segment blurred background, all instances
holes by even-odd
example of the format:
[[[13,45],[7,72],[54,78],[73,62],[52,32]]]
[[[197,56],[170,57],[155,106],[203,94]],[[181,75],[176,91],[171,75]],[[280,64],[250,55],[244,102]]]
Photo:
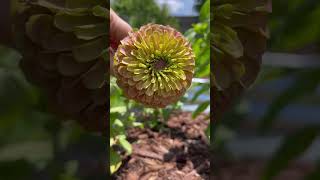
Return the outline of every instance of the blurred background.
[[[77,124],[72,121],[64,122],[65,120],[48,112],[47,104],[45,96],[38,89],[27,82],[18,65],[21,56],[18,52],[10,48],[0,45],[0,179],[17,180],[24,179],[28,180],[41,179],[73,180],[80,179],[102,179],[106,177],[105,172],[106,152],[105,154],[106,144],[105,139],[100,135],[89,133],[84,130]]]
[[[144,1],[122,0],[111,0],[111,7],[124,19],[129,23],[132,27],[137,28],[148,23],[152,23],[165,24],[170,25],[178,29],[183,32],[192,27],[192,24],[198,22],[199,10],[204,1],[190,0],[183,1],[175,0],[148,0]]]
[[[30,180],[48,180],[52,179],[57,180],[94,180],[107,179],[106,170],[106,163],[107,159],[106,148],[106,139],[100,134],[90,133],[86,131],[76,123],[49,113],[47,99],[40,89],[28,82],[25,77],[19,66],[19,62],[22,54],[12,48],[13,44],[10,40],[10,27],[13,22],[14,18],[10,17],[20,6],[17,0],[6,0],[0,2],[1,21],[0,22],[0,91],[0,179],[5,180],[19,180],[23,179]]]
[[[214,137],[215,147],[216,171],[222,179],[232,176],[242,178],[247,180],[252,179],[320,179],[319,163],[320,159],[320,141],[319,137],[320,131],[320,61],[320,26],[319,22],[320,14],[320,2],[312,0],[286,1],[273,1],[273,12],[269,19],[270,38],[267,51],[263,57],[263,68],[255,84],[247,91],[243,97],[238,99],[230,111],[225,114],[224,118],[213,126],[215,133]]]

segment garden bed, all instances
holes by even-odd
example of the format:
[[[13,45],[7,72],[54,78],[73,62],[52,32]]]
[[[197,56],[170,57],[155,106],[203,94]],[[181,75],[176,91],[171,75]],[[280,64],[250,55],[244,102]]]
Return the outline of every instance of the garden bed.
[[[185,112],[178,113],[173,113],[169,119],[165,124],[165,127],[158,131],[148,128],[143,129],[135,128],[128,130],[128,137],[129,141],[133,142],[132,146],[133,150],[132,154],[128,157],[124,157],[125,159],[124,163],[117,173],[113,177],[113,179],[122,180],[142,180],[157,179],[194,180],[209,179],[210,170],[209,147],[208,140],[204,132],[207,127],[209,122],[205,119],[206,115],[199,115],[196,119],[192,119],[191,113]]]

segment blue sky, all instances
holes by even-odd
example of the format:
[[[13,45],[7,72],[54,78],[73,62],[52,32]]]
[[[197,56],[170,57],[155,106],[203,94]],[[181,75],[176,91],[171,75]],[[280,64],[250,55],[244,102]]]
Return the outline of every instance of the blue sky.
[[[193,16],[197,15],[197,12],[193,9],[194,3],[195,5],[195,0],[156,0],[159,5],[168,4],[169,6],[170,11],[173,16]]]

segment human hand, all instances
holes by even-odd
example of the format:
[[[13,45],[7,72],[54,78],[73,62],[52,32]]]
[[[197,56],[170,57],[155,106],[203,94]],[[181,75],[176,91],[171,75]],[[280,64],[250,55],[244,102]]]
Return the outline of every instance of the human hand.
[[[111,9],[110,10],[110,74],[113,75],[112,66],[113,62],[112,58],[113,59],[114,52],[117,48],[120,43],[120,41],[128,35],[128,32],[132,30],[131,26],[121,18]]]

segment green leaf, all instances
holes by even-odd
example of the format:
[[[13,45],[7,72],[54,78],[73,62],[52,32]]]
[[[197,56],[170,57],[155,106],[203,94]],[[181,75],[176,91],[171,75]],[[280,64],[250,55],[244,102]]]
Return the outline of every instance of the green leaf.
[[[119,138],[119,142],[121,146],[125,149],[128,154],[131,154],[132,152],[132,148],[131,144],[127,141],[125,137],[121,137],[123,138]]]
[[[122,163],[122,161],[120,155],[118,154],[111,148],[110,151],[110,170],[111,174],[112,174],[118,170]]]
[[[80,63],[75,60],[72,56],[72,54],[61,54],[57,59],[57,69],[59,72],[61,74],[65,76],[74,76],[79,75],[79,74],[84,72],[90,67],[91,63]]]
[[[103,51],[107,48],[107,41],[106,36],[105,36],[96,40],[74,47],[72,51],[75,59],[79,62],[88,62],[92,60],[94,60],[102,55]]]
[[[22,57],[17,50],[16,50],[6,47],[0,45],[0,67],[9,68],[17,68],[19,63],[19,61]]]
[[[197,108],[192,114],[192,115],[193,120],[195,118],[201,113],[204,111],[205,111],[206,108],[210,105],[210,101],[206,101],[202,103],[197,107]]]
[[[88,14],[88,9],[83,7],[82,8],[78,7],[76,8],[75,6],[72,10],[70,7],[66,6],[66,2],[59,0],[61,1],[53,0],[37,0],[39,1],[32,3],[46,8],[47,8],[54,11],[60,11],[68,14],[77,15],[83,15]],[[77,2],[80,0],[75,1],[74,0],[72,1]]]
[[[252,10],[265,12],[269,12],[272,10],[268,9],[268,5],[267,0],[243,0],[239,3],[234,3],[235,8],[236,6],[237,11],[246,12],[251,12]]]
[[[66,7],[69,8],[82,8],[86,9],[91,8],[98,5],[105,6],[107,6],[107,2],[109,1],[103,0],[66,0]]]
[[[7,67],[0,67],[0,110],[0,132],[2,139],[6,139],[10,143],[10,138],[5,136],[10,135],[7,133],[14,133],[10,127],[14,128],[18,121],[19,121],[24,117],[25,119],[25,112],[28,112],[31,108],[37,101],[37,98],[34,93],[32,88],[30,86],[26,81],[24,77],[20,71],[16,72],[18,67],[12,67],[12,69]],[[17,63],[19,59],[9,59],[13,62]],[[5,57],[0,55],[0,60],[5,60],[1,57]],[[10,53],[9,49],[7,49],[7,53]]]
[[[65,13],[59,13],[55,15],[54,21],[54,25],[59,29],[65,32],[71,32],[75,30],[75,28],[79,27],[88,26],[90,27],[93,24],[99,24],[104,22],[104,20],[95,16],[91,16],[87,15],[83,16],[75,16]]]
[[[60,1],[52,0],[39,0],[36,2],[34,3],[38,5],[49,9],[62,10],[64,9],[64,4],[65,6],[64,2]]]
[[[48,50],[59,51],[70,51],[75,46],[85,43],[86,41],[79,39],[73,34],[71,33],[59,33],[54,35],[53,35],[46,41],[44,41],[42,47],[48,49]]]
[[[124,126],[123,122],[121,120],[117,119],[116,119],[113,124],[113,127],[116,128],[123,128]]]
[[[202,88],[200,89],[196,92],[191,100],[193,102],[201,95],[204,93],[209,91],[210,87],[210,85],[208,84],[204,84],[200,87]]]
[[[101,60],[100,60],[83,75],[82,80],[83,83],[87,89],[93,89],[102,88],[105,82],[105,76],[106,70],[104,62]]]
[[[172,113],[172,109],[162,109],[160,110],[161,112],[162,116],[166,122],[167,121],[168,121],[169,118],[171,113]]]
[[[103,35],[106,35],[108,32],[108,28],[107,23],[103,23],[99,24],[94,24],[90,26],[80,27],[75,28],[74,33],[77,37],[77,38],[85,40],[90,40],[94,39]]]
[[[126,110],[126,106],[119,106],[115,107],[111,107],[110,112],[113,113],[117,112],[120,113],[125,113],[127,109]]]
[[[294,1],[285,4],[280,1],[274,1],[275,14],[271,20],[272,26],[271,25],[272,30],[271,43],[272,47],[276,49],[277,51],[282,50],[287,52],[296,50],[314,43],[316,42],[320,34],[320,29],[317,25],[318,20],[320,12],[319,5],[319,1]],[[283,9],[283,6],[291,8]],[[281,21],[278,20],[281,19]]]
[[[294,101],[302,97],[315,91],[319,84],[320,80],[320,69],[315,70],[303,71],[299,73],[297,78],[293,84],[284,91],[272,102],[267,111],[263,117],[261,122],[260,127],[261,132],[264,132],[271,127],[277,116],[281,111],[282,109]]]
[[[184,35],[192,44],[192,46],[195,40],[195,38],[197,34],[194,30],[195,29],[191,28],[187,30],[184,34]]]
[[[52,24],[53,18],[52,16],[45,14],[38,14],[30,17],[26,24],[26,33],[29,38],[35,43],[42,46],[43,45],[47,42],[48,42],[53,33],[55,32]]]
[[[215,23],[214,26],[211,43],[216,47],[221,50],[235,58],[238,58],[242,56],[244,52],[244,49],[242,44],[238,36],[236,31],[229,27],[222,24]]]
[[[100,6],[96,6],[92,8],[92,12],[94,16],[105,18],[108,18],[110,13],[109,14],[109,10],[106,8]]]
[[[202,44],[199,48],[201,49],[201,52],[197,55],[196,56],[196,68],[195,77],[204,78],[205,78],[209,77],[210,71],[210,48],[207,46],[205,47],[204,48]]]
[[[210,18],[210,0],[206,0],[204,4],[202,6],[200,12],[200,20],[203,21]]]
[[[320,127],[309,127],[302,129],[284,139],[283,143],[278,150],[274,155],[269,163],[268,163],[266,168],[261,179],[264,180],[270,180],[283,170],[285,168],[288,166],[289,162],[297,158],[305,152],[310,146],[318,135],[320,131]]]
[[[219,16],[219,18],[224,19],[230,19],[233,13],[234,13],[235,7],[231,4],[224,4],[222,5],[221,5],[217,7],[213,7],[214,16]]]

